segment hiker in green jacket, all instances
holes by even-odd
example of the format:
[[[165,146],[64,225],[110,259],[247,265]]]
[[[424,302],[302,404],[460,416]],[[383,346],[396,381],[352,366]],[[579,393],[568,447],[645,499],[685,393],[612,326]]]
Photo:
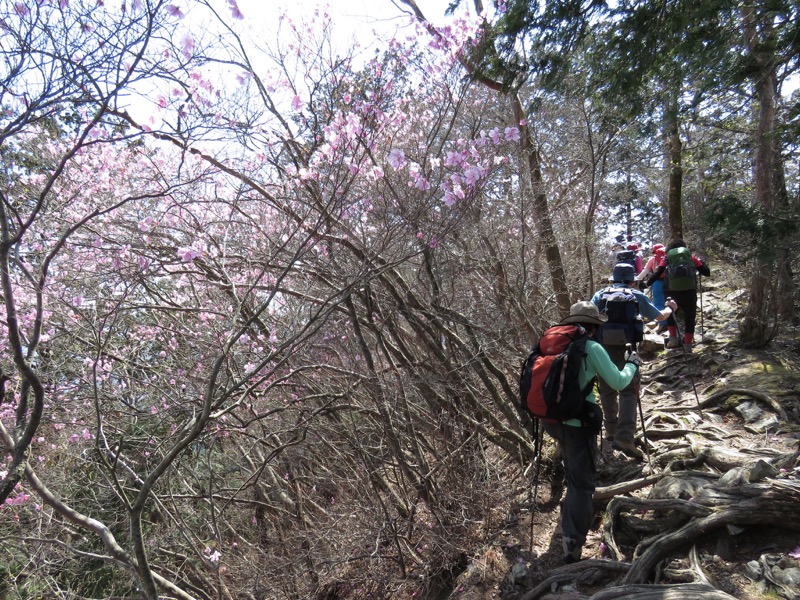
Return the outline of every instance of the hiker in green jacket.
[[[561,514],[562,542],[565,563],[580,561],[582,548],[594,516],[592,498],[596,485],[596,470],[597,438],[600,428],[583,426],[578,418],[556,423],[543,422],[542,426],[550,436],[559,441],[562,449],[567,489]],[[642,360],[636,352],[631,353],[622,369],[617,368],[602,345],[593,339],[589,339],[585,345],[586,356],[579,372],[578,380],[582,389],[598,376],[615,389],[620,390],[626,387],[634,377]],[[561,324],[577,323],[586,328],[590,338],[594,337],[598,329],[607,319],[592,302],[582,301],[572,305],[569,316],[562,319]],[[593,390],[587,398],[588,402],[598,403]]]

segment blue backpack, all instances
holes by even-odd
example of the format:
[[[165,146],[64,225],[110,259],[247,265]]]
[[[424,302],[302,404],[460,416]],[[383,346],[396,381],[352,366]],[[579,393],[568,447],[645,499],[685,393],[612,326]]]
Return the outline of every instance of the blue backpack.
[[[638,300],[631,289],[618,287],[608,287],[601,291],[597,305],[600,312],[608,317],[608,321],[600,325],[599,340],[603,345],[614,346],[623,346],[627,344],[635,344],[643,340],[644,334],[644,324],[640,316]]]

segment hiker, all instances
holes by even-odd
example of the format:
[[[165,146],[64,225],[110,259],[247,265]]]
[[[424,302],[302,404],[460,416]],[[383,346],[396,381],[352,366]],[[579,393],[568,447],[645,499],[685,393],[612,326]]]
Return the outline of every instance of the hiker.
[[[656,308],[646,295],[634,286],[635,278],[634,268],[623,262],[614,267],[612,276],[613,284],[596,292],[591,301],[608,320],[600,329],[599,340],[614,364],[620,368],[624,366],[626,359],[626,345],[630,343],[633,348],[643,339],[644,320],[666,321],[678,307],[671,299],[663,309]],[[613,448],[634,459],[643,460],[643,454],[634,444],[636,429],[637,404],[639,400],[640,377],[636,377],[620,391],[601,377],[598,384],[607,440],[611,441]]]
[[[660,261],[665,255],[665,245],[657,243],[652,246],[651,255],[641,272],[636,275],[636,280],[646,289],[646,279],[654,273]],[[652,302],[659,310],[663,310],[665,306],[665,298],[663,289],[664,275],[662,274],[660,278],[655,281],[652,286]],[[667,331],[667,323],[664,321],[658,324],[657,333],[663,333]]]
[[[630,241],[627,246],[627,250],[633,252],[633,264],[635,271],[637,275],[641,272],[643,268],[643,264],[642,255],[640,251],[640,247],[639,243],[634,241]]]
[[[710,276],[710,269],[702,260],[690,252],[684,240],[678,238],[670,241],[665,248],[665,254],[659,262],[654,272],[646,281],[646,285],[651,286],[664,274],[664,294],[674,299],[683,314],[684,330],[682,343],[684,352],[691,352],[694,339],[697,311],[697,274],[704,276]],[[668,337],[665,348],[672,349],[681,348],[681,341],[678,336],[677,321],[674,314],[669,317],[667,324]]]
[[[609,270],[613,269],[616,264],[623,263],[631,264],[637,274],[642,270],[642,259],[638,243],[633,241],[629,242],[625,245],[617,239],[613,245],[607,261]]]
[[[618,237],[612,244],[609,253],[607,257],[606,262],[608,269],[613,269],[613,266],[619,262],[618,257],[618,253],[625,251],[625,247]]]
[[[562,543],[565,563],[569,564],[580,560],[582,548],[593,519],[592,497],[596,486],[597,429],[585,426],[577,418],[565,421],[554,423],[543,421],[542,426],[551,437],[558,441],[562,449],[567,489],[562,509],[561,522],[563,536]],[[615,389],[621,389],[628,385],[634,377],[641,362],[637,353],[633,352],[627,357],[625,364],[618,369],[602,346],[594,339],[599,326],[607,322],[607,317],[599,312],[598,307],[586,300],[571,305],[569,316],[562,319],[561,324],[579,324],[585,328],[590,338],[585,345],[586,355],[578,375],[578,382],[581,388],[590,388],[586,401],[596,404],[593,388],[589,384],[598,375]]]

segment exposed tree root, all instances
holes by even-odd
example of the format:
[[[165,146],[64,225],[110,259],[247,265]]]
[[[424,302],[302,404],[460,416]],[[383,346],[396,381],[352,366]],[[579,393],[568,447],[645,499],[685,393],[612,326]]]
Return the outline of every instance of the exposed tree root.
[[[591,596],[589,600],[704,600],[737,600],[733,597],[705,583],[693,583],[691,584],[663,585],[627,585],[609,588]]]
[[[769,407],[776,412],[781,420],[785,422],[788,419],[786,413],[780,404],[769,395],[760,391],[737,388],[729,388],[715,393],[710,396],[701,402],[701,408],[705,409],[713,407],[722,403],[731,396],[743,396],[752,398],[761,402]]]
[[[574,582],[581,583],[582,581],[595,580],[604,573],[615,576],[626,573],[630,567],[630,563],[594,559],[590,559],[564,566],[553,571],[549,577],[521,596],[520,600],[535,600],[545,593],[549,592],[554,584],[561,584]],[[575,598],[575,594],[571,594],[569,598]]]
[[[593,498],[594,501],[603,500],[634,491],[652,485],[661,479],[662,475],[654,475],[630,481],[626,481],[615,485],[596,488]]]
[[[692,516],[689,522],[675,531],[661,534],[640,544],[635,553],[639,555],[624,579],[625,583],[644,583],[657,564],[676,550],[711,532],[726,526],[776,525],[800,529],[800,523],[796,518],[796,510],[800,502],[800,481],[771,479],[763,483],[743,485],[739,482],[728,487],[710,486],[702,490],[701,494],[690,501],[678,500],[641,500],[634,504],[644,510],[678,510]],[[607,511],[609,518],[609,533],[613,538],[615,517],[619,509],[612,511],[613,499]],[[634,499],[626,499],[629,503]]]

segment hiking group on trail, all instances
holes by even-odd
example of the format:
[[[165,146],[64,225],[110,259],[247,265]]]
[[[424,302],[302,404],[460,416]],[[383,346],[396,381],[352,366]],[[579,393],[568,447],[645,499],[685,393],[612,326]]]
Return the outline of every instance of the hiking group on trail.
[[[638,244],[632,243],[626,249],[618,238],[610,286],[598,290],[589,301],[579,301],[572,305],[568,316],[546,330],[524,363],[520,379],[520,403],[533,418],[537,458],[539,454],[538,425],[558,443],[564,466],[566,493],[561,511],[562,545],[566,564],[579,561],[594,515],[592,499],[596,486],[597,437],[603,429],[613,448],[636,460],[643,460],[643,454],[635,445],[637,406],[641,411],[639,395],[641,359],[636,349],[644,334],[645,321],[653,321],[666,328],[668,335],[665,346],[669,349],[681,347],[675,313],[682,310],[684,323],[683,352],[691,352],[697,312],[697,274],[709,276],[710,272],[704,262],[692,254],[681,239],[673,239],[666,246],[654,244],[653,255],[644,268],[628,253],[638,253]],[[662,306],[651,300],[639,289],[639,285],[662,288],[664,298]],[[595,392],[595,383],[601,400],[598,406]]]

